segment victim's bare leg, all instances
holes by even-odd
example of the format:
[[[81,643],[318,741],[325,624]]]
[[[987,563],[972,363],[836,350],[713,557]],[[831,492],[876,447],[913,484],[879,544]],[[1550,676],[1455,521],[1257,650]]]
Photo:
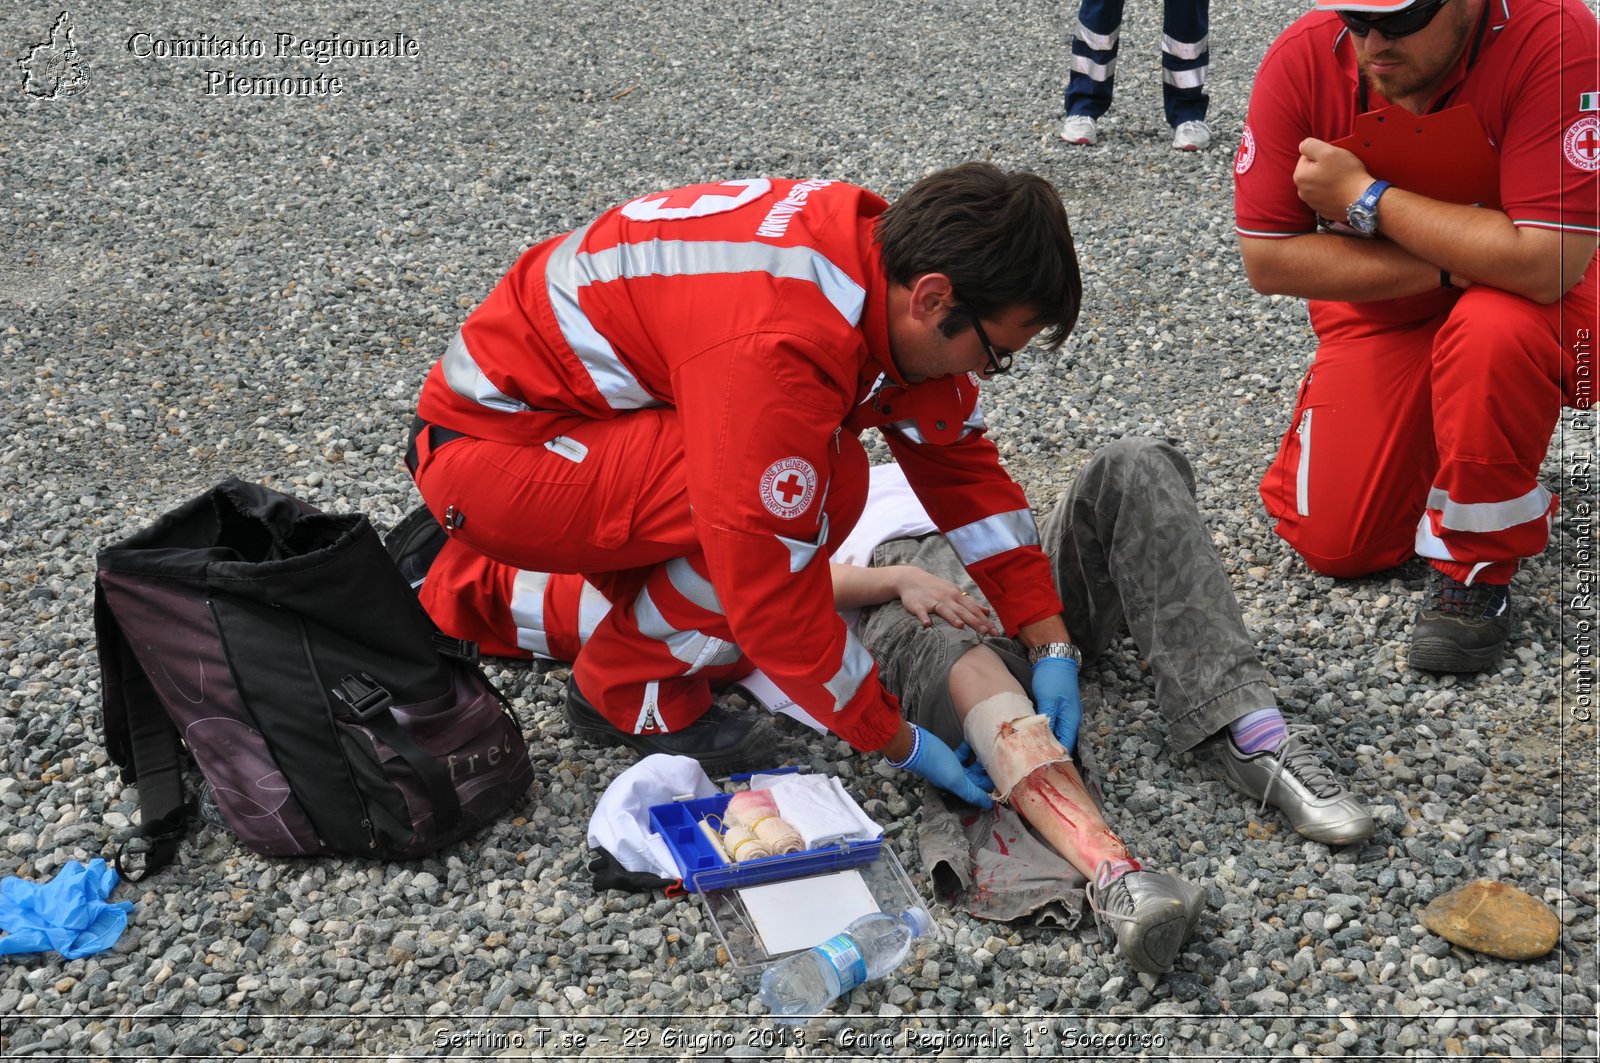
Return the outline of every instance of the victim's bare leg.
[[[1097,915],[1114,923],[1118,948],[1134,967],[1151,975],[1168,972],[1203,910],[1204,892],[1172,876],[1144,871],[1104,821],[1062,745],[1054,738],[1044,717],[1031,713],[1032,705],[1004,662],[986,646],[978,645],[961,656],[950,668],[949,685],[955,712],[972,747],[1013,807],[1070,863],[1090,880],[1088,898]]]
[[[1011,804],[1069,863],[1091,880],[1104,862],[1115,864],[1132,859],[1125,844],[1111,831],[1088,792],[1075,766],[1067,759],[1057,759],[1034,768],[1016,782],[1008,796]],[[964,721],[973,707],[999,694],[1012,693],[1025,698],[1026,694],[999,656],[981,644],[961,656],[950,668],[949,683],[957,718]],[[1011,728],[998,737],[991,760],[1020,755],[1031,760],[1044,759],[1024,732]],[[993,775],[1002,771],[1000,764],[984,763]]]

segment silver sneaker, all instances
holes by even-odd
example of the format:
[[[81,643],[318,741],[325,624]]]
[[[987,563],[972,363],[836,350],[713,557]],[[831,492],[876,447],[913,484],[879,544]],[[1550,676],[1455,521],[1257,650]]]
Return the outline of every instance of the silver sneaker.
[[[1206,907],[1206,894],[1204,889],[1181,878],[1174,876],[1168,876],[1178,887],[1183,896],[1186,918],[1186,929],[1184,940],[1187,941],[1193,934]]]
[[[1236,746],[1229,734],[1216,743],[1218,763],[1225,781],[1239,792],[1281,809],[1297,832],[1307,838],[1332,846],[1352,844],[1370,838],[1374,829],[1373,819],[1360,801],[1347,790],[1317,754],[1313,743],[1320,744],[1320,730],[1312,724],[1290,726],[1278,750],[1244,754]]]
[[[1141,972],[1157,975],[1169,972],[1204,906],[1204,893],[1198,888],[1174,876],[1140,870],[1124,873],[1100,890],[1092,878],[1086,888],[1086,896],[1100,927],[1112,924],[1119,950],[1133,967]]]

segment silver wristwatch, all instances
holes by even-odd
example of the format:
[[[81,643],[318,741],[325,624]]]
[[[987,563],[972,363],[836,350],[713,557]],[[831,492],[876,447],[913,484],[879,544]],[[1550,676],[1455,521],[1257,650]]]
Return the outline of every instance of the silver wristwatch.
[[[1347,224],[1361,235],[1371,237],[1377,234],[1379,225],[1378,212],[1379,200],[1391,186],[1389,181],[1375,180],[1356,201],[1347,207]]]
[[[1043,659],[1052,657],[1069,659],[1081,665],[1081,653],[1075,645],[1065,642],[1051,642],[1028,648],[1027,654],[1030,664],[1035,664]]]

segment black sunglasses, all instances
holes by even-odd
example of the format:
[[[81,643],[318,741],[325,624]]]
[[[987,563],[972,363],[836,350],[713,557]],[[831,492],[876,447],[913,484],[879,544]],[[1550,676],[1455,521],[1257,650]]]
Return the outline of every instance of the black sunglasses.
[[[968,315],[978,338],[983,348],[989,364],[989,376],[1009,371],[1013,363],[1015,351],[997,350],[991,343],[982,326],[976,311],[963,304],[962,308]]]
[[[1449,0],[1430,0],[1393,14],[1374,17],[1366,14],[1340,11],[1338,15],[1350,32],[1364,39],[1374,30],[1389,40],[1396,40],[1413,34],[1425,28]]]

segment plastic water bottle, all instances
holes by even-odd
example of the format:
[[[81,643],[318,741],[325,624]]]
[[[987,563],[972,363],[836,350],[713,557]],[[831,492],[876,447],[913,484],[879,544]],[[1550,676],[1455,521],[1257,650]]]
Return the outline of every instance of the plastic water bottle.
[[[778,1022],[799,1022],[822,1011],[828,1004],[870,979],[880,978],[897,968],[904,960],[914,938],[931,934],[933,922],[924,909],[915,906],[898,916],[878,911],[858,918],[839,934],[806,951],[789,956],[764,971],[758,994]]]

